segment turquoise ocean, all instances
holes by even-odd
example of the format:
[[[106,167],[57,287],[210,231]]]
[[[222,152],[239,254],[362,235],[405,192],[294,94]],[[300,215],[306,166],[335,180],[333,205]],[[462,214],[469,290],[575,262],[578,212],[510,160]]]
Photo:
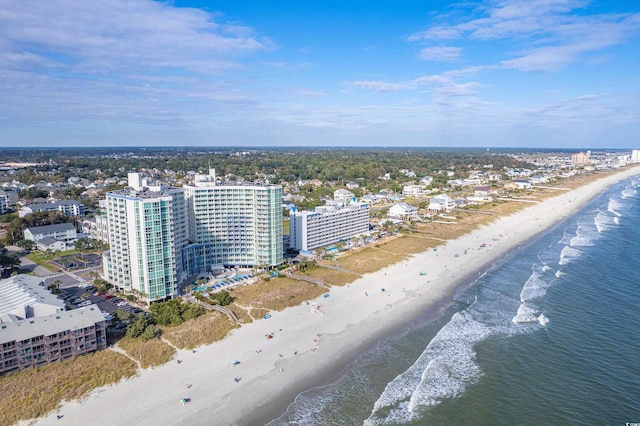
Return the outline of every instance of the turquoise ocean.
[[[271,426],[294,425],[622,425],[640,420],[640,176],[612,186],[578,212],[497,262],[476,281],[460,290],[454,298],[467,303],[455,303],[445,309],[439,318],[419,318],[393,334],[380,339],[375,346],[357,356],[337,381],[302,392],[281,416],[267,423]]]

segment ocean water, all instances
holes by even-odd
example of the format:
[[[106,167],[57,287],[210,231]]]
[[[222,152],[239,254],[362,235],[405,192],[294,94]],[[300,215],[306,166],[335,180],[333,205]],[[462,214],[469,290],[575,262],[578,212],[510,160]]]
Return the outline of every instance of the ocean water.
[[[617,184],[595,199],[579,212],[506,257],[457,295],[456,300],[469,301],[449,306],[438,320],[419,319],[394,335],[381,339],[375,347],[360,355],[338,381],[302,392],[283,414],[268,425],[367,425],[623,425],[628,422],[640,422],[640,213],[640,181],[640,176]]]

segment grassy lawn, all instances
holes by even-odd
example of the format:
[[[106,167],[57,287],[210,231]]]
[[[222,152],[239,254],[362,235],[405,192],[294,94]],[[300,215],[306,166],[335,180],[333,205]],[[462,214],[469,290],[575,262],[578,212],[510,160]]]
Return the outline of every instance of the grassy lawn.
[[[56,259],[62,256],[79,254],[78,250],[72,250],[61,252],[57,252],[51,256],[47,256],[46,253],[42,252],[38,250],[33,250],[27,255],[25,257],[35,263],[51,271],[56,272],[60,267],[60,266],[50,263],[51,261]],[[81,254],[86,254],[93,253],[98,254],[101,252],[95,251],[86,251]]]
[[[223,339],[235,327],[230,321],[228,317],[224,314],[215,311],[206,314],[175,327],[161,327],[162,331],[162,338],[167,340],[177,347],[183,349],[192,349],[199,346],[210,344]]]
[[[24,257],[39,265],[49,270],[54,272],[58,270],[58,267],[49,263],[52,258],[45,255],[45,253],[38,251],[32,251]]]
[[[143,368],[161,365],[169,361],[173,356],[175,352],[174,348],[159,339],[154,339],[146,341],[139,339],[132,339],[128,337],[123,337],[118,341],[117,345],[126,352],[129,356],[138,361]]]
[[[31,369],[0,377],[0,425],[10,425],[22,420],[26,420],[43,416],[58,407],[62,401],[78,399],[87,394],[95,388],[116,383],[124,379],[135,375],[137,367],[134,362],[123,355],[109,350],[105,350],[59,363],[48,365],[38,369]]]

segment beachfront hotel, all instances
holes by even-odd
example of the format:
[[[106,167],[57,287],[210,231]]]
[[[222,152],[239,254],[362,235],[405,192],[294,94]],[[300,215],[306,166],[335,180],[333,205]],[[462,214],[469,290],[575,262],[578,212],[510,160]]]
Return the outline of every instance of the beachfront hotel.
[[[128,179],[129,188],[122,190],[106,193],[106,213],[108,228],[110,251],[103,253],[103,278],[124,291],[136,291],[145,296],[149,302],[167,299],[177,294],[178,283],[186,278],[182,265],[182,249],[188,244],[187,235],[187,214],[183,189],[160,186],[148,186],[138,173],[129,173]]]
[[[215,172],[212,168],[207,175],[196,175],[193,184],[184,186],[188,215],[189,240],[192,244],[184,249],[184,267],[192,275],[209,270],[212,265],[248,267],[268,267],[280,264],[283,260],[282,219],[282,189],[281,185],[228,182],[216,182]]]
[[[67,359],[106,348],[106,327],[104,317],[97,306],[90,306],[66,312],[64,303],[44,287],[43,278],[22,274],[0,281],[0,375]]]
[[[343,207],[339,204],[316,207],[313,211],[298,211],[294,207],[290,212],[290,248],[300,251],[309,251],[342,241],[348,240],[352,237],[361,235],[369,231],[369,204],[352,201]]]
[[[178,285],[189,276],[210,272],[214,264],[228,267],[273,267],[283,262],[282,224],[282,190],[280,185],[264,185],[249,183],[216,183],[214,170],[208,175],[196,175],[194,183],[180,188],[150,186],[136,173],[129,173],[129,185],[127,189],[107,193],[105,209],[110,249],[103,256],[103,275],[105,280],[126,291],[136,291],[150,302],[170,298],[178,294]]]

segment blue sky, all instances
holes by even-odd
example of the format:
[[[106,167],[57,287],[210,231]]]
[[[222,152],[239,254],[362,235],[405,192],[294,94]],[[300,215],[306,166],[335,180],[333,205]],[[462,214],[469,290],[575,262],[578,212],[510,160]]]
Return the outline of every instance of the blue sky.
[[[623,148],[640,148],[640,1],[610,0],[363,1],[260,0],[176,1],[129,0],[0,0],[0,146],[401,146]]]

